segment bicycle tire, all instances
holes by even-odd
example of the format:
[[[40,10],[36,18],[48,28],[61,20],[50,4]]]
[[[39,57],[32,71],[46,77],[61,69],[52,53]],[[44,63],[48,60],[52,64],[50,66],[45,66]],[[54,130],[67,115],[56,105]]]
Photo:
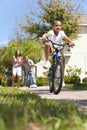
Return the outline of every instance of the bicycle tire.
[[[49,69],[48,80],[49,78],[49,90],[51,94],[53,91],[53,83],[52,79],[53,81],[52,75],[53,77],[53,65],[51,65],[51,67]]]
[[[54,90],[53,86],[52,82],[53,84],[52,80],[49,80],[49,90],[51,94]]]
[[[58,60],[56,64],[55,65],[53,72],[53,76],[52,83],[54,94],[58,94],[61,90],[63,81],[63,67],[61,61]]]

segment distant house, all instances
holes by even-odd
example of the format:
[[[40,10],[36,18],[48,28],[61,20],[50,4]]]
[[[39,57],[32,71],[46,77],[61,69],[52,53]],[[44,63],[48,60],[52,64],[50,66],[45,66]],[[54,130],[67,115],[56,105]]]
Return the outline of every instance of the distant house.
[[[77,38],[74,42],[76,43],[76,46],[71,49],[71,53],[65,53],[66,59],[66,70],[68,66],[70,66],[74,67],[76,65],[77,68],[81,68],[82,72],[81,77],[81,79],[85,77],[87,77],[87,15],[83,14],[81,16],[79,27],[80,27],[80,31],[78,35],[78,40]]]

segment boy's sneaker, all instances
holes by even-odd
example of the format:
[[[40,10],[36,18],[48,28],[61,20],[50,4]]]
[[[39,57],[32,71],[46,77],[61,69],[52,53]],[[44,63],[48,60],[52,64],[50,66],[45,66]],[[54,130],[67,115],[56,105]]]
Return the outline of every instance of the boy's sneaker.
[[[44,66],[43,64],[43,68],[48,69],[50,68],[50,62],[49,61],[45,61]]]
[[[65,85],[65,82],[63,80],[62,87],[66,86]]]

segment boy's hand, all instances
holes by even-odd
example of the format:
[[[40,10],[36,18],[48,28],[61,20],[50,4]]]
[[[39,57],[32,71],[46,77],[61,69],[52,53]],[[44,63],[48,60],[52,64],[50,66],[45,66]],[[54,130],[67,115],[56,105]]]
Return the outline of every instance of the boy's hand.
[[[72,42],[68,45],[73,46],[75,46],[75,44],[76,43]]]

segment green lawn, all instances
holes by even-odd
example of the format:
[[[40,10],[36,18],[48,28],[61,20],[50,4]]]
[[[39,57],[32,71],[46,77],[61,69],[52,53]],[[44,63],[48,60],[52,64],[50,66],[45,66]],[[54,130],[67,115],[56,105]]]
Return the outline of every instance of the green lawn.
[[[79,84],[75,84],[77,85],[71,84],[67,84],[66,83],[65,88],[70,88],[74,90],[87,90],[87,83],[81,83]]]
[[[69,129],[76,130],[87,130],[87,113],[81,112],[78,111],[76,104],[68,102],[64,103],[62,103],[46,100],[48,99],[41,99],[37,94],[27,91],[9,87],[0,87],[0,130],[34,130],[34,127],[39,129],[40,130],[71,130]]]

